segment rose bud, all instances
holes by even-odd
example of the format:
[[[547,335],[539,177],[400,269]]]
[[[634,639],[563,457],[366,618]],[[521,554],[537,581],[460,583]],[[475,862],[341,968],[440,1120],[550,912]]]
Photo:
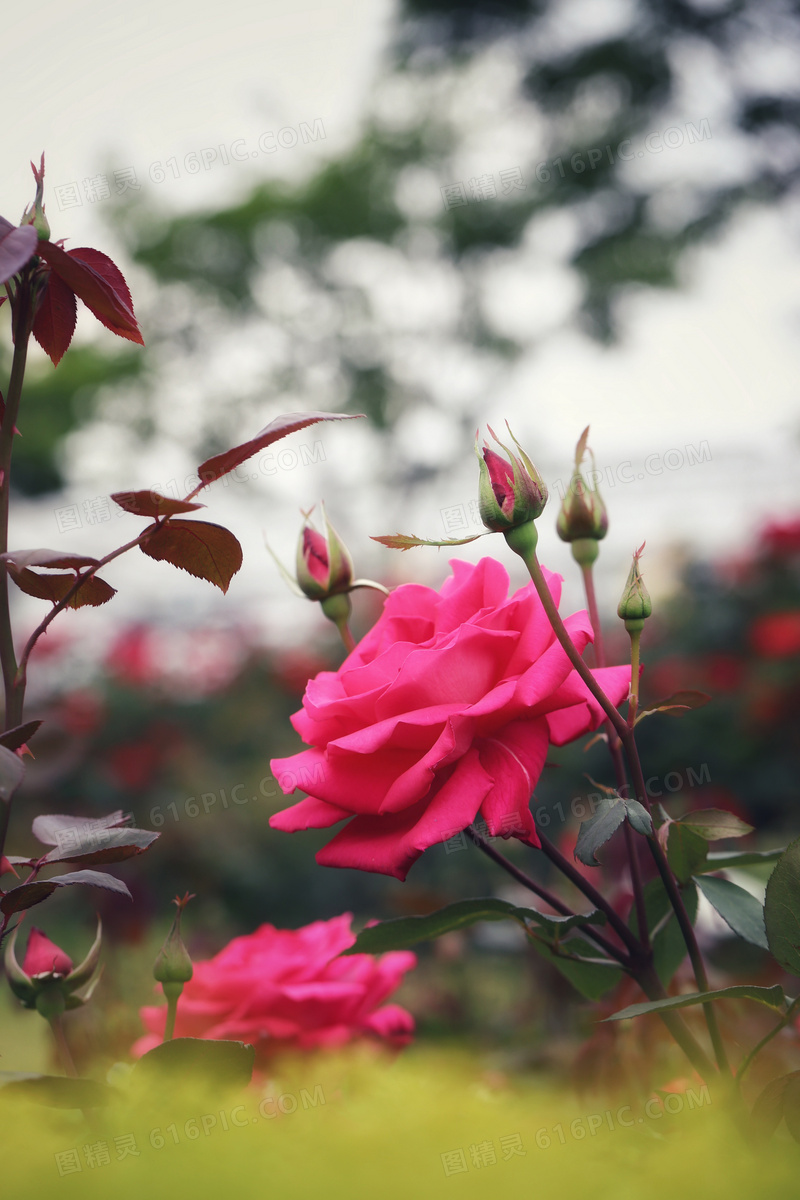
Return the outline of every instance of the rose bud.
[[[479,460],[480,471],[479,490],[479,511],[484,525],[490,530],[504,533],[535,520],[544,509],[548,496],[547,487],[509,428],[509,432],[518,450],[519,456],[502,444],[489,426],[491,437],[508,455],[508,462],[485,443],[481,452],[478,447],[478,437],[476,436],[475,450]]]
[[[651,615],[652,609],[652,602],[643,580],[639,566],[639,558],[644,548],[644,544],[634,554],[631,568],[617,611],[620,618],[624,620],[626,630],[630,633],[639,632],[643,629],[645,619]]]
[[[102,927],[98,917],[97,935],[86,957],[77,967],[73,967],[70,957],[38,929],[32,928],[22,968],[17,962],[15,952],[17,929],[13,931],[6,945],[4,960],[6,976],[12,991],[27,1009],[35,1008],[46,1017],[81,1006],[89,1001],[99,979],[99,973],[95,974],[102,942]]]
[[[588,567],[596,560],[599,550],[598,541],[605,537],[608,529],[608,519],[605,506],[596,488],[590,488],[580,470],[582,460],[586,451],[586,441],[589,431],[588,425],[577,443],[574,468],[567,493],[562,503],[557,522],[557,533],[562,540],[571,544],[573,557],[579,565]]]
[[[328,520],[323,508],[323,514],[326,530],[326,537],[318,532],[310,522],[310,513],[304,514],[306,521],[299,538],[297,552],[297,582],[301,590],[309,599],[322,601],[329,597],[349,591],[353,582],[353,564],[347,548]]]
[[[34,927],[29,934],[27,949],[23,962],[22,969],[28,976],[52,975],[56,977],[63,978],[71,972],[73,965],[71,959],[54,943],[47,938],[42,931]]]
[[[33,163],[30,164],[36,181],[36,192],[33,204],[26,208],[21,221],[21,225],[32,224],[40,240],[49,241],[51,234],[50,226],[44,210],[43,197],[45,167],[44,162],[44,153],[42,153],[39,171]]]
[[[168,987],[176,987],[177,995],[182,991],[183,985],[191,979],[193,974],[192,961],[181,936],[180,925],[183,909],[194,896],[188,893],[182,898],[177,898],[173,901],[177,909],[172,926],[163,945],[156,958],[153,971],[154,978],[162,984],[165,994],[169,995]]]

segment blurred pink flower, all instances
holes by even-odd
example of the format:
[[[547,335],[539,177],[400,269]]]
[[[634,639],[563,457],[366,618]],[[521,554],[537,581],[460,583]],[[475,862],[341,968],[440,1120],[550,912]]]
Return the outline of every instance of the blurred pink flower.
[[[389,952],[379,957],[367,954],[341,956],[356,941],[351,929],[352,914],[346,913],[327,921],[318,921],[296,930],[280,930],[266,923],[251,934],[235,938],[212,959],[195,963],[193,977],[186,985],[178,1003],[175,1036],[238,1040],[254,1045],[261,1060],[283,1049],[306,1050],[339,1046],[355,1038],[372,1035],[399,1047],[408,1043],[414,1034],[414,1017],[400,1006],[383,1002],[396,990],[406,973],[416,965],[416,956],[408,951]],[[148,1032],[133,1045],[132,1052],[136,1058],[163,1041],[167,1006],[147,1006],[139,1011]]]

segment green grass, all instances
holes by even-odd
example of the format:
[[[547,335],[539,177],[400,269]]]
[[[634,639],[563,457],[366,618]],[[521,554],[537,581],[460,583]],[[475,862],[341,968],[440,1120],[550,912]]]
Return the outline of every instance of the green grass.
[[[464,1200],[482,1196],[639,1200],[643,1197],[786,1197],[796,1185],[800,1148],[780,1136],[766,1147],[752,1144],[713,1093],[673,1101],[674,1113],[643,1115],[631,1097],[583,1100],[545,1085],[488,1074],[468,1054],[418,1049],[392,1059],[365,1051],[284,1062],[274,1078],[245,1094],[125,1099],[102,1115],[102,1123],[89,1133],[80,1114],[24,1104],[0,1105],[0,1140],[3,1144],[3,1196],[13,1200],[24,1196],[149,1198],[188,1194],[211,1197],[361,1200],[451,1196]],[[81,1172],[60,1176],[55,1154],[75,1150],[83,1160]],[[81,1147],[106,1142],[112,1161],[89,1168]],[[445,1175],[442,1154],[463,1150],[467,1170]],[[117,1162],[115,1139],[133,1134],[139,1154]],[[503,1158],[503,1146],[516,1136],[525,1153]],[[471,1146],[482,1146],[486,1161],[478,1168],[471,1163]]]

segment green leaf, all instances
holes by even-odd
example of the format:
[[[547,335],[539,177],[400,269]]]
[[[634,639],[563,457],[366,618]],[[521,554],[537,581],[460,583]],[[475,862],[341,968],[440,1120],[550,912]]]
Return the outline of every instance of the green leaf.
[[[775,862],[785,853],[786,847],[781,847],[770,850],[760,851],[712,851],[708,853],[706,863],[695,871],[695,875],[730,868],[736,868]]]
[[[728,880],[709,875],[705,876],[700,875],[695,880],[697,886],[734,933],[745,940],[765,950],[769,950],[764,920],[764,911],[760,902],[746,890]]]
[[[1,1071],[0,1076],[0,1087],[7,1096],[27,1100],[50,1107],[67,1108],[91,1108],[105,1106],[118,1095],[115,1090],[105,1084],[88,1079],[63,1077],[33,1073]]]
[[[714,808],[692,812],[677,820],[676,824],[690,827],[708,841],[718,840],[745,836],[753,831],[753,827],[745,823],[732,813]]]
[[[574,853],[575,857],[588,866],[601,866],[595,854],[596,850],[610,839],[626,818],[626,808],[624,799],[617,794],[601,797],[594,815],[581,823]]]
[[[735,985],[726,988],[704,992],[665,998],[661,1000],[644,1002],[629,1006],[604,1020],[611,1021],[623,1020],[650,1013],[670,1010],[698,1005],[719,999],[752,999],[778,1012],[782,1012],[785,1004],[786,998],[780,985],[769,987],[760,987],[752,985]]]
[[[708,850],[708,845],[704,837],[692,828],[674,820],[669,826],[667,833],[667,858],[670,866],[680,883],[686,884],[705,861]]]
[[[255,1058],[255,1051],[252,1045],[237,1041],[193,1038],[178,1038],[162,1043],[146,1053],[135,1064],[131,1075],[134,1081],[157,1085],[163,1083],[165,1076],[173,1078],[179,1083],[215,1087],[246,1087],[251,1080]]]
[[[532,922],[552,936],[560,936],[576,927],[605,924],[605,915],[595,909],[587,914],[575,914],[568,916],[541,913],[535,909],[515,906],[506,901],[494,898],[475,898],[454,903],[428,915],[394,919],[366,927],[360,932],[354,944],[343,954],[378,953],[405,948],[484,920],[515,919],[527,930]]]
[[[420,546],[439,547],[459,546],[473,542],[486,534],[471,535],[460,539],[431,540],[418,538],[414,535],[405,535],[401,534],[376,536],[371,535],[371,539],[389,548],[396,549],[403,551]]]
[[[626,799],[625,803],[628,819],[634,831],[643,836],[652,836],[653,832],[652,820],[648,812],[640,802],[634,799]]]
[[[580,938],[572,938],[562,948],[565,953],[576,956],[576,958],[568,958],[556,953],[544,940],[532,937],[532,943],[540,955],[551,964],[586,998],[593,1001],[598,1000],[616,986],[625,976],[621,968],[603,963],[577,960],[597,958],[597,949],[591,944]]]
[[[791,974],[800,975],[800,837],[790,844],[779,860],[767,884],[764,915],[769,948],[780,965]]]

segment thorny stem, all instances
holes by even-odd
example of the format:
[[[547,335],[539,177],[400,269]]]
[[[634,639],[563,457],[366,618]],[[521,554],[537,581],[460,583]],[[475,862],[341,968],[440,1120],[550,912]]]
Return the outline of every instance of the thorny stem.
[[[507,540],[525,562],[548,619],[562,647],[581,678],[593,696],[598,700],[620,738],[630,766],[636,797],[649,813],[650,809],[634,732],[599,686],[575,646],[560,616],[541,569],[534,547],[525,548],[522,544],[518,550],[507,535]],[[649,837],[648,843],[680,926],[700,992],[709,990],[705,968],[693,928],[678,888],[661,847],[655,837]],[[712,1003],[703,1005],[704,1013],[719,1069],[726,1072],[730,1069]]]
[[[33,311],[29,277],[26,272],[18,287],[13,303],[12,317],[15,341],[12,365],[0,434],[0,554],[8,551],[8,531],[11,464],[15,431],[21,399],[28,345],[33,319]],[[17,667],[10,613],[7,567],[3,561],[0,571],[0,665],[2,669],[5,699],[4,730],[10,729],[22,723],[24,689],[20,690],[17,684]],[[3,852],[11,813],[11,798],[0,803],[0,858]]]
[[[18,285],[14,299],[12,316],[15,340],[13,358],[0,434],[0,553],[7,553],[8,547],[9,500],[13,443],[20,407],[29,340],[33,321],[33,309],[30,274],[26,272]],[[7,569],[4,563],[0,575],[0,662],[3,674],[5,697],[5,716],[4,729],[9,729],[21,723],[23,706],[23,692],[19,690],[17,682],[17,667],[10,616]]]

